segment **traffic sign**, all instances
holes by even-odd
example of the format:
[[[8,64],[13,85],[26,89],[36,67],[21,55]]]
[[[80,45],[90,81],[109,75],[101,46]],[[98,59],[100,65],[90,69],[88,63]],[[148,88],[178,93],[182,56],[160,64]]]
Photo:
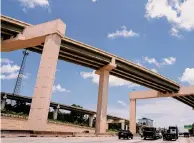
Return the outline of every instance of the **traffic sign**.
[[[192,129],[192,125],[184,125],[184,129]]]

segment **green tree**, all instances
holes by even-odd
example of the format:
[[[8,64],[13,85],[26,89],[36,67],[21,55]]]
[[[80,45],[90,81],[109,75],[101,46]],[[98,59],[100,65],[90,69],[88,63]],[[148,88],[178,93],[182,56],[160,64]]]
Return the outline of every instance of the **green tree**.
[[[81,124],[79,123],[85,124],[87,120],[87,119],[84,118],[84,116],[85,114],[81,112],[77,111],[71,111],[70,114],[71,120],[73,123],[77,123]],[[77,108],[84,108],[82,106],[74,104],[70,105]]]

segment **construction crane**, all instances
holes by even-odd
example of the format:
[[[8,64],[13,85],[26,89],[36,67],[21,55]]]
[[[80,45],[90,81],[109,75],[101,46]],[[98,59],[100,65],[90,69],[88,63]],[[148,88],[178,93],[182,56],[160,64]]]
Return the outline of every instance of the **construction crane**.
[[[20,93],[21,86],[22,80],[22,79],[24,76],[24,71],[25,67],[26,59],[29,54],[28,50],[26,49],[21,53],[23,53],[23,57],[20,69],[18,75],[14,89],[13,94],[14,95],[19,95]]]

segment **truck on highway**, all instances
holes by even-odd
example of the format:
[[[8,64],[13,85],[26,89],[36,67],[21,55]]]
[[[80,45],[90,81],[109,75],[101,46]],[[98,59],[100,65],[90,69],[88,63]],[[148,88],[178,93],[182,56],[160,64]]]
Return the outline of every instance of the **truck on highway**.
[[[175,142],[178,138],[178,127],[176,126],[169,126],[168,130],[163,133],[163,140],[175,140]]]
[[[141,136],[144,140],[148,138],[152,139],[156,139],[161,138],[160,133],[159,135],[159,131],[157,131],[155,127],[144,127],[142,128],[143,134]]]

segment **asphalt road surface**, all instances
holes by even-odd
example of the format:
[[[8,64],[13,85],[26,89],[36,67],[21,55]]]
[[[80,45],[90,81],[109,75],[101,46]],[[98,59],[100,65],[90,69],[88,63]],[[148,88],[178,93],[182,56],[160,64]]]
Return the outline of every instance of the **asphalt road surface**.
[[[2,141],[2,143],[194,143],[194,137],[186,138],[181,137],[176,141],[163,141],[162,139],[158,140],[143,140],[137,137],[132,140],[119,140],[115,137],[86,137],[88,138],[84,137],[66,138],[44,138],[32,137],[30,138],[4,138],[0,141]]]

